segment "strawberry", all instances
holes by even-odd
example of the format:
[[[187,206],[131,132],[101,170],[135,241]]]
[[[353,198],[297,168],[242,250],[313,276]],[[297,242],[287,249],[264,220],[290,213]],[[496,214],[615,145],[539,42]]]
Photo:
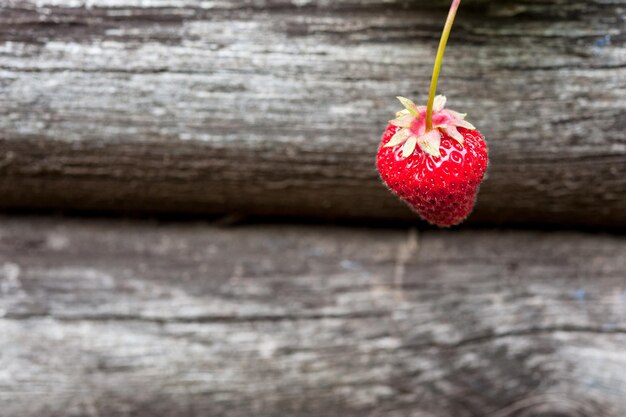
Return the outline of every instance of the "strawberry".
[[[461,0],[453,0],[441,38],[435,61],[427,106],[418,106],[412,101],[403,97],[397,97],[404,107],[389,124],[383,136],[377,155],[377,166],[382,179],[388,187],[424,219],[435,225],[447,227],[459,224],[469,215],[474,206],[479,187],[488,166],[488,151],[483,137],[474,126],[465,120],[466,115],[445,108],[446,98],[436,94],[437,84],[447,42]]]
[[[444,108],[446,100],[444,96],[437,96],[434,101],[432,121],[434,128],[426,133],[426,106],[416,106],[411,100],[399,97],[405,109],[397,113],[397,118],[389,122],[377,154],[377,166],[382,179],[388,187],[424,219],[435,225],[446,227],[455,225],[463,221],[472,211],[478,190],[488,165],[488,152],[483,136],[465,119],[465,115]]]

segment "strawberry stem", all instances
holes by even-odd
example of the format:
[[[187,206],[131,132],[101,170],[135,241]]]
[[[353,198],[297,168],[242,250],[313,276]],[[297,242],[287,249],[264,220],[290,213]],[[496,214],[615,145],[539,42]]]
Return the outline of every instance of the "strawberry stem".
[[[440,41],[435,62],[431,81],[428,104],[427,107],[426,128],[426,132],[432,130],[433,107],[436,94],[438,80],[447,42],[451,31],[456,14],[458,8],[461,0],[453,0],[443,31]]]

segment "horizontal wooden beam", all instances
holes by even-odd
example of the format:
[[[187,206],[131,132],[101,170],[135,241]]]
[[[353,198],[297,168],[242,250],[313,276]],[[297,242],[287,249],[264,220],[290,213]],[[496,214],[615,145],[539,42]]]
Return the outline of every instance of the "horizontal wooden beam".
[[[0,13],[0,209],[33,208],[322,217],[407,221],[416,217],[382,187],[374,167],[374,154],[385,123],[398,108],[394,96],[400,94],[424,101],[437,40],[445,13],[444,2],[361,0],[335,2],[282,0],[250,1],[98,0],[92,1],[24,0],[1,2]],[[453,108],[470,113],[468,117],[488,137],[492,163],[472,220],[476,223],[522,223],[626,227],[626,148],[623,125],[626,116],[626,51],[621,13],[626,1],[529,1],[464,2],[450,43],[440,86]]]
[[[155,417],[181,415],[314,417],[322,415],[361,416],[547,416],[622,417],[626,408],[626,302],[624,281],[626,241],[623,237],[561,232],[483,231],[454,232],[264,225],[224,228],[201,223],[186,224],[43,218],[0,218],[0,414],[4,417],[100,416],[121,415]]]

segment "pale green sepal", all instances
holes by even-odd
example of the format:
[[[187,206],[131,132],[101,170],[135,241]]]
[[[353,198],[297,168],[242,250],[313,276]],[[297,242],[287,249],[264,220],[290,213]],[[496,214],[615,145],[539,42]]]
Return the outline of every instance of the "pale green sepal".
[[[419,113],[417,105],[411,100],[409,99],[404,97],[398,96],[397,98],[405,108],[407,110],[416,117],[419,116]]]
[[[406,158],[413,154],[414,151],[417,145],[417,138],[415,135],[411,135],[407,140],[402,149],[402,158]]]
[[[384,147],[394,147],[406,141],[410,135],[411,133],[410,129],[404,128],[394,134],[394,135],[387,144],[384,145]]]
[[[453,110],[447,109],[446,111],[452,116],[456,119],[459,119],[464,120],[467,115],[467,113],[460,113]]]
[[[399,127],[404,128],[408,128],[411,126],[415,119],[413,115],[409,114],[410,115],[404,115],[397,118],[393,120],[389,121],[389,124]]]
[[[454,120],[450,123],[454,125],[454,126],[461,127],[471,130],[476,130],[476,127],[470,123],[464,120]]]
[[[438,129],[434,129],[417,138],[417,143],[421,150],[435,157],[440,157],[441,155],[439,149],[441,141],[441,134]]]
[[[437,95],[434,100],[433,111],[435,113],[442,111],[444,109],[447,99],[445,96],[441,95]]]
[[[446,125],[444,128],[447,134],[455,140],[460,144],[463,145],[464,143],[464,138],[463,136],[458,130],[455,126],[450,125]]]

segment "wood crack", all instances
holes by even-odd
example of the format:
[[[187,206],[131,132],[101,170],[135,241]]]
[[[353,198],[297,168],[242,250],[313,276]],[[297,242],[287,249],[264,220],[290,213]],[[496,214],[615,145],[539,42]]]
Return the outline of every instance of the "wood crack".
[[[405,344],[401,347],[420,350],[432,348],[450,350],[461,349],[465,347],[483,344],[488,344],[502,339],[522,337],[529,337],[549,335],[556,333],[573,333],[605,335],[626,335],[626,328],[618,327],[604,327],[584,326],[565,325],[561,326],[533,327],[523,329],[513,330],[500,333],[492,333],[465,338],[459,341],[451,343],[443,343],[435,342],[427,343]]]
[[[162,325],[169,324],[199,324],[222,323],[240,323],[273,322],[337,319],[350,320],[356,320],[388,317],[389,312],[383,312],[370,311],[366,312],[357,312],[342,314],[331,314],[327,313],[313,314],[275,315],[231,316],[208,315],[204,316],[176,317],[155,317],[127,314],[73,315],[69,316],[41,313],[19,313],[13,312],[5,313],[0,320],[27,321],[29,320],[50,319],[62,322],[129,322],[150,323]]]

